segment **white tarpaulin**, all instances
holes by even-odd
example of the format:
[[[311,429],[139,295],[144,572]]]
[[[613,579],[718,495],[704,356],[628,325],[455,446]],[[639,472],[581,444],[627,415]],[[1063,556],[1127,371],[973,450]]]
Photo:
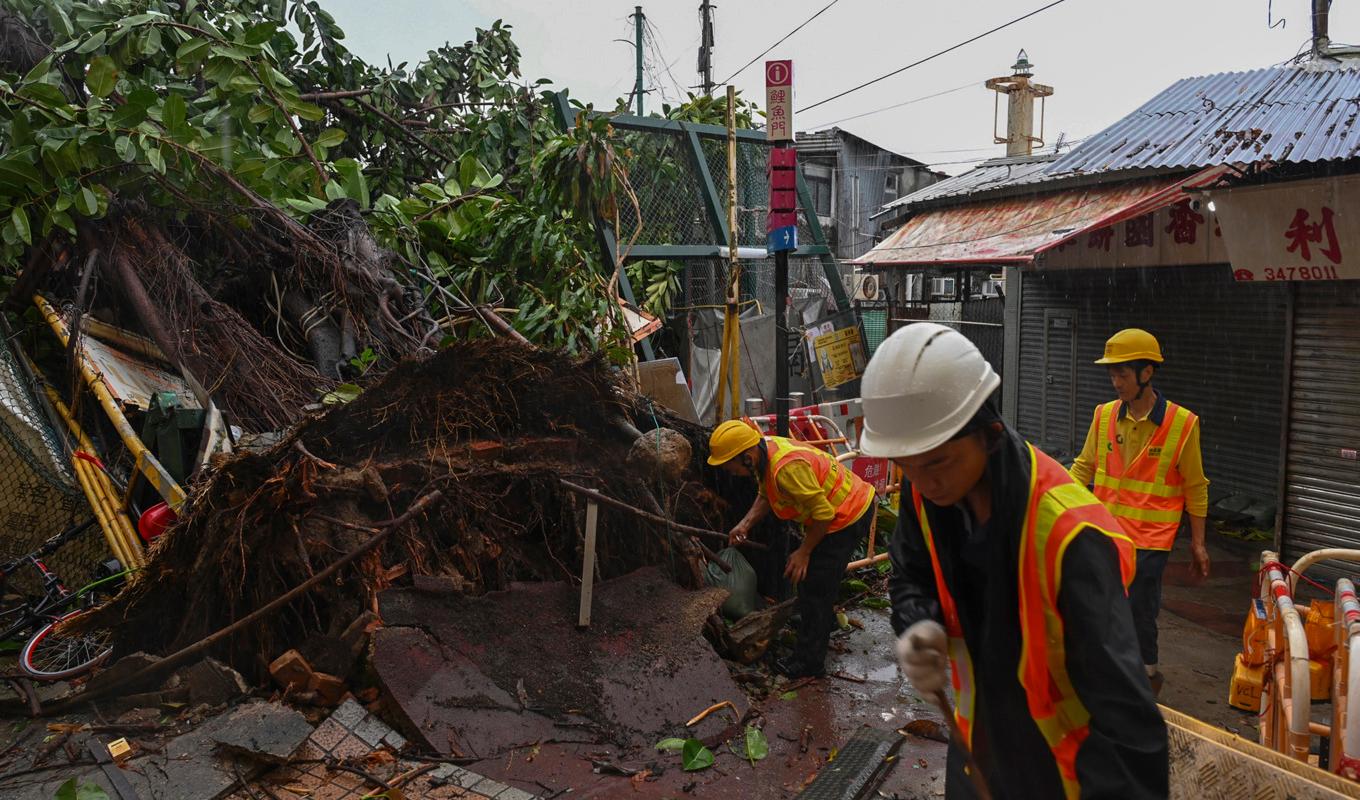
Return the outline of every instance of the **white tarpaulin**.
[[[1360,201],[1360,176],[1339,177],[1212,190],[1213,199],[1235,278],[1240,281],[1360,280]]]

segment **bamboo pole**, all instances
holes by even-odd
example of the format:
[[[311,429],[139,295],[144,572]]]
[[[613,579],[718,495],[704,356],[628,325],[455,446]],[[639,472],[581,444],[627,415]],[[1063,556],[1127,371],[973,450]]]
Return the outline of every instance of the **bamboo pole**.
[[[118,404],[99,375],[93,370],[88,360],[82,356],[76,362],[82,376],[135,460],[138,468],[147,478],[156,490],[176,513],[180,512],[185,502],[185,492],[148,449],[130,425]],[[35,295],[33,301],[64,347],[69,343],[69,332],[55,309],[41,295]]]
[[[139,568],[145,565],[145,557],[140,540],[130,519],[115,499],[117,494],[108,476],[88,461],[72,453],[71,458],[72,468],[85,493],[111,549],[125,568]],[[55,390],[45,385],[45,390],[52,406],[67,425],[80,450],[96,456],[94,445]]]

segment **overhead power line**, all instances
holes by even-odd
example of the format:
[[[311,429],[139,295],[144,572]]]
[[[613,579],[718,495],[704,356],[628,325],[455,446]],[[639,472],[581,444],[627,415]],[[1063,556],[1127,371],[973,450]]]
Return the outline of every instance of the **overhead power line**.
[[[897,103],[884,107],[812,126],[809,127],[814,129],[827,127],[873,115],[927,100],[936,98],[954,93],[970,88],[980,87],[987,78],[979,79],[953,88],[928,95]]]
[[[795,34],[839,2],[841,0],[833,0],[787,34],[753,58],[721,83],[727,84],[761,58]]]
[[[802,113],[850,94],[932,60],[1027,19],[1065,2],[1067,0],[1055,0],[1046,5],[991,29],[907,65],[798,110],[798,113]]]

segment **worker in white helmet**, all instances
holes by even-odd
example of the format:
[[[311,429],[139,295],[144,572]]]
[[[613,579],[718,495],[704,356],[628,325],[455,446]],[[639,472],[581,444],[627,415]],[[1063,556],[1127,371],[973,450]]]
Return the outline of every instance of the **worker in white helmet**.
[[[1015,433],[997,414],[990,398],[1001,381],[974,345],[958,331],[932,323],[916,323],[896,332],[879,346],[862,379],[865,420],[860,447],[866,455],[890,458],[904,473],[902,513],[889,547],[893,566],[889,586],[899,662],[912,687],[928,697],[943,689],[952,671],[955,719],[962,739],[996,798],[1166,798],[1169,784],[1167,735],[1143,671],[1126,592],[1134,567],[1134,547],[1105,508],[1059,464]],[[962,749],[950,745],[946,798],[974,797]]]

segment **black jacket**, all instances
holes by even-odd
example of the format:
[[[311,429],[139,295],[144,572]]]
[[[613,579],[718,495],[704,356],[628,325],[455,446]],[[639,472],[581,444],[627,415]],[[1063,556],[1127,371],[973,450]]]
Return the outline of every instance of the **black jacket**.
[[[992,520],[977,527],[962,508],[926,505],[946,585],[956,601],[978,688],[973,734],[973,751],[996,800],[1062,798],[1062,786],[1054,759],[1030,713],[1017,675],[1021,645],[1017,592],[1019,544],[1030,479],[1030,466],[1025,441],[1007,426],[1001,446],[989,457],[988,470],[993,490]],[[1166,727],[1157,709],[1140,658],[1114,545],[1100,531],[1080,531],[1065,553],[1059,597],[1070,680],[1091,717],[1089,735],[1078,752],[1077,769],[1082,798],[1165,798],[1168,794],[1168,747]],[[931,562],[912,505],[909,485],[903,487],[901,515],[890,546],[893,569],[889,583],[894,630],[900,635],[909,625],[924,619],[942,620]],[[946,798],[972,798],[973,790],[962,770],[962,756],[951,746]]]

